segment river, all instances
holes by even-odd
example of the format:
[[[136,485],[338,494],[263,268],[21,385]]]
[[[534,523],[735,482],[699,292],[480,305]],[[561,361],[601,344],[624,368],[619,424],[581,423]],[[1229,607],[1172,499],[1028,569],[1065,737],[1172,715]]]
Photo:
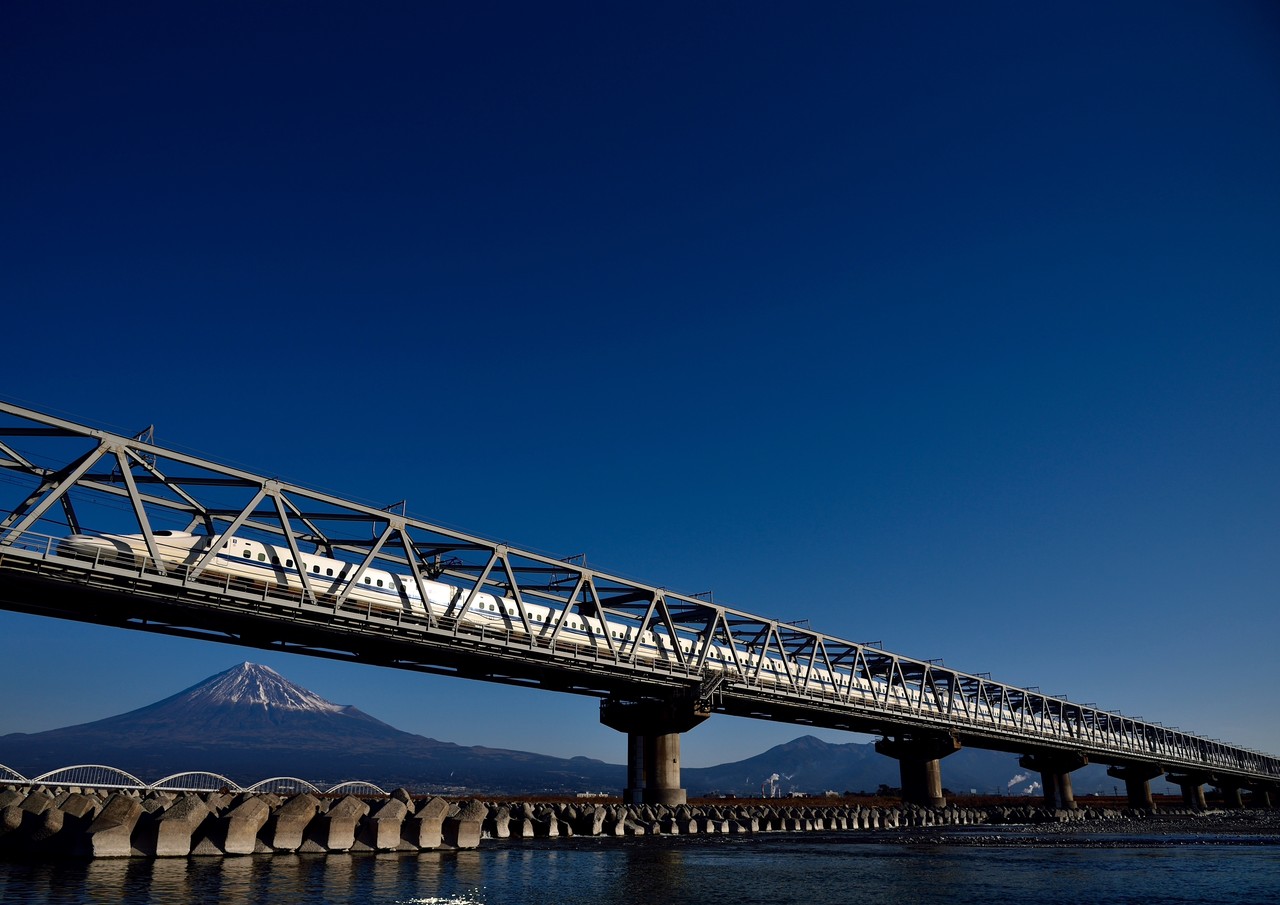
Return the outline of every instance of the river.
[[[1000,905],[1033,901],[1036,905],[1210,903],[1261,905],[1280,902],[1280,839],[1275,836],[1205,837],[1191,835],[1144,838],[1085,835],[1043,840],[1017,831],[983,832],[886,840],[830,834],[735,837],[542,840],[502,843],[488,840],[476,851],[374,855],[279,855],[230,858],[134,859],[84,861],[0,862],[0,902],[28,905],[144,905],[179,902],[302,905],[357,902],[365,905],[595,905],[617,903],[775,905],[779,903],[879,905]]]

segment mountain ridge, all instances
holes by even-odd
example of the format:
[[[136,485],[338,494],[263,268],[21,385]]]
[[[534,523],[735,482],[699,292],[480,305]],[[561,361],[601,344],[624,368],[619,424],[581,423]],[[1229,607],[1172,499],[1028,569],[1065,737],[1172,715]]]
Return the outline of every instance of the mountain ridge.
[[[582,756],[562,758],[511,749],[460,745],[400,730],[352,706],[332,703],[265,666],[244,662],[168,697],[132,711],[82,724],[32,734],[16,733],[0,736],[0,762],[28,776],[77,763],[105,763],[146,778],[199,769],[254,780],[274,775],[292,775],[319,784],[360,778],[388,787],[399,786],[429,792],[476,790],[491,794],[618,792],[625,783],[625,767]],[[713,793],[743,796],[876,790],[881,785],[899,785],[897,762],[876,753],[870,743],[831,743],[807,734],[740,761],[708,767],[682,769],[682,784],[692,794]],[[1012,756],[966,748],[945,760],[944,784],[959,792],[1035,792],[1037,778],[1020,773]],[[1099,767],[1087,767],[1073,775],[1078,795],[1115,785]]]

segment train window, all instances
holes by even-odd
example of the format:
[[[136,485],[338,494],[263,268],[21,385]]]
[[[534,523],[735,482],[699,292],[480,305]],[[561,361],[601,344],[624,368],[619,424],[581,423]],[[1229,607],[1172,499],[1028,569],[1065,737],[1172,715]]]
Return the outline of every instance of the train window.
[[[326,575],[331,577],[334,573],[332,568],[327,568],[326,571]]]
[[[250,550],[246,548],[243,553],[243,558],[252,558],[252,554]]]
[[[291,568],[295,565],[292,559],[287,559],[286,562],[286,567]]]
[[[311,570],[315,574],[320,574],[320,566],[313,564]]]
[[[375,584],[379,587],[383,587],[383,581],[382,579],[378,579]]]
[[[272,565],[280,565],[280,560],[278,556],[273,555],[271,558]]]
[[[267,558],[265,553],[259,553],[258,556],[258,560],[262,562],[266,562]]]

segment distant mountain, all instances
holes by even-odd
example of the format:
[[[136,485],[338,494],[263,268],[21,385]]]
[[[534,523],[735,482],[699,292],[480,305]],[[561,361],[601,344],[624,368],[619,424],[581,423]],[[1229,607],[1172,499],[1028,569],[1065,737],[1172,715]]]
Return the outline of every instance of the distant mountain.
[[[496,792],[569,791],[622,788],[625,768],[585,758],[564,759],[511,750],[461,746],[401,731],[353,707],[333,704],[264,666],[244,663],[166,699],[134,711],[86,724],[32,734],[12,734],[0,737],[0,762],[28,776],[59,767],[89,762],[112,765],[149,781],[188,770],[208,770],[245,783],[279,775],[296,776],[320,785],[354,779],[419,789],[470,788]]]
[[[115,766],[150,782],[184,771],[206,770],[246,783],[276,776],[297,776],[322,787],[351,779],[369,780],[387,788],[402,786],[418,791],[472,791],[495,795],[547,792],[620,791],[625,783],[625,767],[582,757],[564,759],[520,751],[458,745],[399,730],[353,707],[334,704],[263,666],[245,662],[166,699],[134,711],[89,723],[39,733],[0,735],[0,762],[30,777],[63,766],[93,763]],[[871,743],[832,744],[807,735],[742,761],[713,767],[682,769],[682,785],[693,795],[716,793],[752,796],[770,793],[868,791],[900,784],[897,762],[876,753]],[[1012,755],[967,748],[943,760],[943,785],[957,793],[1016,794],[1038,791],[1038,775],[1023,772]],[[1110,792],[1121,784],[1107,776],[1103,768],[1091,766],[1072,774],[1075,793]]]
[[[813,794],[829,791],[875,792],[881,784],[893,788],[900,785],[899,763],[874,751],[874,743],[833,744],[806,735],[742,761],[706,768],[684,768],[681,781],[692,795],[729,794],[738,796],[785,795],[795,792]],[[966,747],[942,760],[943,785],[957,795],[971,794],[1017,796],[1040,794],[1039,774],[1022,770],[1015,755]],[[1073,792],[1077,795],[1124,793],[1123,783],[1106,775],[1105,767],[1092,764],[1072,773]]]
[[[784,795],[794,791],[806,792],[876,790],[881,783],[891,786],[900,785],[897,762],[876,753],[872,744],[831,744],[812,736],[805,736],[777,746],[743,761],[706,768],[684,768],[681,780],[691,793],[717,793],[758,796],[776,792]]]

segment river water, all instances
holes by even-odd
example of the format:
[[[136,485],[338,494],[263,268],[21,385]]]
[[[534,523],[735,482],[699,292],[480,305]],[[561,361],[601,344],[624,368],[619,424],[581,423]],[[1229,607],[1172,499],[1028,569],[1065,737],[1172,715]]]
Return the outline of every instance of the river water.
[[[474,851],[401,855],[278,855],[235,858],[142,859],[0,863],[0,902],[17,905],[195,903],[426,905],[594,905],[616,903],[774,905],[778,903],[886,905],[1001,905],[1026,902],[1039,905],[1212,903],[1258,905],[1280,902],[1280,838],[1113,838],[1086,836],[1043,842],[989,832],[981,837],[888,842],[828,835],[489,842]]]

